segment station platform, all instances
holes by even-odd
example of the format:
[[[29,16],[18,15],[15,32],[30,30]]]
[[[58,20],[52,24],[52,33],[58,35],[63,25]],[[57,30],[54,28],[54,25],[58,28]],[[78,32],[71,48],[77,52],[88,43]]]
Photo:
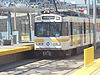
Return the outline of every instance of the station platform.
[[[96,59],[93,64],[87,67],[83,67],[70,75],[100,75],[100,58],[98,59]]]
[[[34,52],[34,43],[19,43],[21,44],[17,44],[10,46],[0,46],[0,60],[3,60],[1,61],[0,62],[0,66],[2,66],[9,63],[15,62],[19,60],[21,60],[29,56],[30,55],[31,56],[30,52],[31,54],[33,50]]]
[[[21,44],[17,44],[10,46],[0,46],[0,56],[7,55],[7,54],[11,54],[21,52],[31,50],[33,49],[34,45],[33,43],[19,43]]]
[[[71,75],[100,75],[100,56],[98,58],[94,59],[94,62],[92,62],[91,64],[88,65],[88,66],[85,66],[85,65],[83,67],[73,72],[73,73],[71,73]],[[99,52],[95,54],[95,58],[98,55],[98,53],[100,53],[99,51],[100,51],[100,48],[96,51]],[[91,55],[87,57],[91,57]],[[100,55],[100,54],[99,55]]]

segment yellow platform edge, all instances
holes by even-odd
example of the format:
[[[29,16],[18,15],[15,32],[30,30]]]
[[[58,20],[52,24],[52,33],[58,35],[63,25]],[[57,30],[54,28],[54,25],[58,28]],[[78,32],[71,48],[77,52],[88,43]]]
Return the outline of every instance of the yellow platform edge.
[[[71,75],[95,75],[98,70],[100,71],[99,68],[100,70],[100,58],[98,59],[96,59],[93,64],[89,65],[91,66],[85,67],[85,66],[78,70],[72,73]]]
[[[31,46],[24,46],[12,48],[6,49],[0,49],[0,56],[11,54],[22,52],[32,50],[34,49],[34,45],[29,45]]]
[[[89,47],[91,48],[84,49],[84,66],[80,69],[79,69],[71,74],[72,75],[95,75],[99,70],[100,72],[100,58],[94,60],[94,47]]]

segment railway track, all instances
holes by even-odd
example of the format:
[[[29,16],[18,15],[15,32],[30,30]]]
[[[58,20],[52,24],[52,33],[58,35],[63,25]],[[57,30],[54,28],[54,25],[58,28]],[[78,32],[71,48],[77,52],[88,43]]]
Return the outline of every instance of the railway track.
[[[14,63],[3,66],[3,68],[0,67],[0,75],[69,75],[75,71],[83,66],[83,54],[78,55],[69,57],[68,57],[64,59],[29,59],[23,60],[19,62],[19,61]],[[95,53],[95,58],[96,58],[100,57],[100,50],[99,50],[100,48],[96,50]]]
[[[28,60],[24,60],[20,62],[18,62],[11,64],[5,66],[0,73],[0,75],[68,75],[73,71],[79,68],[83,65],[83,55],[81,54],[77,56],[68,57],[70,58],[60,59],[51,59],[53,60],[47,59],[35,59],[37,60],[32,59]],[[8,66],[8,70],[7,68]]]

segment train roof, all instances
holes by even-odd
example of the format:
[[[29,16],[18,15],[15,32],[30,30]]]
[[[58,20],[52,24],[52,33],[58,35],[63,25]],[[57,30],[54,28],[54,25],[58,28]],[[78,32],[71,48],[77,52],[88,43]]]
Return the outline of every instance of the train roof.
[[[52,13],[50,14],[42,14],[39,16],[62,16],[63,18],[63,22],[64,21],[77,22],[89,22],[90,19],[91,23],[93,23],[93,18],[91,17],[87,17],[75,16],[70,16],[66,15],[68,16],[65,15],[63,16],[60,14],[56,14]],[[98,23],[100,23],[100,18],[97,18],[96,21]],[[38,16],[37,15],[37,17],[38,17]]]

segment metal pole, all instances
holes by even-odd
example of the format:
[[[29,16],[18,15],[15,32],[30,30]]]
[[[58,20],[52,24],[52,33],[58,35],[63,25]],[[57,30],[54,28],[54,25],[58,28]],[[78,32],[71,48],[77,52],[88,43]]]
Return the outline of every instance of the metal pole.
[[[30,15],[31,14],[27,13],[28,19],[28,21],[29,25],[28,23],[29,27],[29,33],[30,41],[32,41],[31,36],[31,27],[30,23],[31,25],[30,20]]]
[[[90,15],[90,0],[88,0],[87,9],[87,14]]]
[[[58,12],[57,6],[55,0],[53,0],[53,1],[55,8],[55,12]]]
[[[15,31],[17,26],[16,25],[16,12],[14,12],[14,29]]]
[[[93,9],[93,42],[94,48],[96,51],[96,0],[94,0]]]
[[[9,40],[12,35],[12,29],[11,16],[11,12],[8,12],[7,25],[8,37]]]
[[[30,11],[30,36],[32,42],[32,13]]]

